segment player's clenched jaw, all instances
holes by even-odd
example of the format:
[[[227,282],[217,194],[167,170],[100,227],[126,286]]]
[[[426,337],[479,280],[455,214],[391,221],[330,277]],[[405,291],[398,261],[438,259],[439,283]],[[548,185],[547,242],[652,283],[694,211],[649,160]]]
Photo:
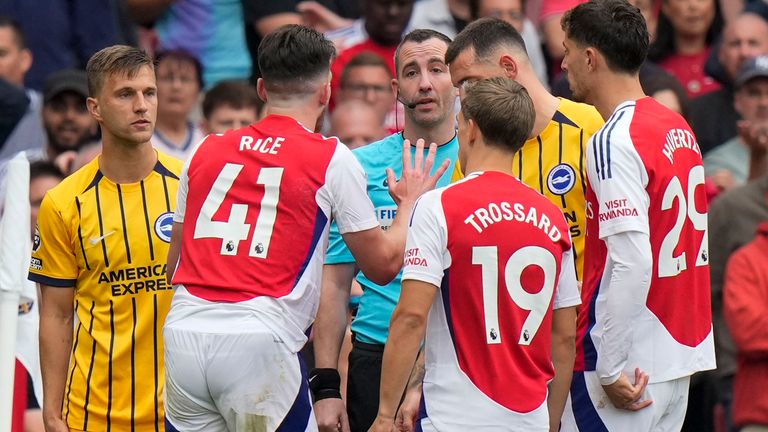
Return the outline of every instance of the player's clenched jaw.
[[[112,141],[123,145],[139,145],[149,141],[153,133],[157,112],[157,89],[154,69],[147,65],[139,68],[134,74],[117,72],[107,75],[96,95],[88,99],[88,108],[95,119],[101,124],[104,136],[109,135]]]

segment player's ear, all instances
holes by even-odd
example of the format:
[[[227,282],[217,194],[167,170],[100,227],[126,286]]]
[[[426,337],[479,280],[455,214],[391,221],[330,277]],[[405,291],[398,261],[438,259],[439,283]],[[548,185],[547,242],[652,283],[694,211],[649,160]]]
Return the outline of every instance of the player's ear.
[[[257,93],[259,97],[262,101],[266,103],[268,100],[268,96],[265,87],[263,78],[258,78],[257,81]]]
[[[480,137],[481,133],[474,119],[469,119],[467,122],[468,131],[467,136],[468,140],[468,144],[470,147],[474,146],[476,142]]]
[[[100,107],[97,99],[89,96],[86,100],[86,105],[88,110],[90,114],[97,122],[101,122],[102,118],[100,111]]]
[[[504,71],[506,77],[515,80],[518,73],[518,68],[517,61],[511,56],[507,54],[503,54],[499,59],[499,65]]]
[[[588,70],[593,72],[596,68],[597,63],[599,54],[594,48],[590,47],[585,49],[585,58],[587,69]]]

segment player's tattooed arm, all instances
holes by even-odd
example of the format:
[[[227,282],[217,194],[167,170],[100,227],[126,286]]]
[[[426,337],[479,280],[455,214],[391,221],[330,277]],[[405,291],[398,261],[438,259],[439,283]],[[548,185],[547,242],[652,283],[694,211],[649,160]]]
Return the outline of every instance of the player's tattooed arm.
[[[406,390],[404,399],[399,408],[395,421],[395,429],[399,432],[410,432],[415,430],[415,425],[421,401],[422,384],[425,374],[425,361],[423,347],[417,358],[410,377]]]

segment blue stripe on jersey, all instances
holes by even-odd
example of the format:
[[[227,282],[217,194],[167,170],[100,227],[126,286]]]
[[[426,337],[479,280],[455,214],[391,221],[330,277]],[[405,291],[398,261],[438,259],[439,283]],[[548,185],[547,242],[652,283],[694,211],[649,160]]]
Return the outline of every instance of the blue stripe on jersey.
[[[312,410],[309,394],[307,373],[306,368],[300,356],[297,355],[301,372],[301,378],[299,391],[293,404],[280,425],[275,432],[298,432],[306,430]]]
[[[424,393],[422,387],[421,399],[418,412],[417,417],[415,424],[415,432],[424,432],[421,425],[421,421],[426,418],[428,418],[425,402],[425,398]]]
[[[592,432],[609,432],[596,410],[591,399],[586,386],[585,376],[584,372],[574,372],[571,389],[571,397],[573,414],[579,431]]]
[[[610,166],[610,135],[616,123],[620,120],[623,115],[625,110],[636,105],[633,103],[622,107],[615,111],[608,119],[597,135],[595,142],[595,147],[599,146],[600,157],[598,161],[597,150],[595,148],[595,161],[598,168],[597,169],[598,178],[602,180],[612,177]]]
[[[583,343],[585,370],[592,371],[596,369],[597,352],[590,335],[596,323],[596,299],[599,293],[600,283],[598,280],[593,296],[590,300],[588,316],[588,326],[582,342]]]
[[[447,268],[444,272],[444,274],[441,285],[441,292],[443,303],[444,311],[447,323],[454,348],[454,352],[456,349],[455,337],[451,314],[450,305],[450,294],[449,271]]]
[[[605,167],[603,171],[603,175],[610,179],[612,176],[611,166],[610,137],[612,132],[616,125],[621,119],[625,113],[622,108],[616,118],[612,123],[605,137],[606,149],[607,157],[606,155],[607,163],[607,167]]]
[[[594,135],[592,145],[593,154],[595,162],[595,166],[598,180],[601,176],[601,167],[599,163],[597,147],[603,131],[602,128],[598,133]]]
[[[168,419],[166,415],[165,420],[165,428],[166,432],[180,432],[177,428],[173,426],[171,422]]]
[[[313,253],[328,221],[327,216],[323,213],[322,209],[318,206],[311,243],[304,262],[298,273],[297,277],[293,285],[295,287],[305,271],[313,255]]]

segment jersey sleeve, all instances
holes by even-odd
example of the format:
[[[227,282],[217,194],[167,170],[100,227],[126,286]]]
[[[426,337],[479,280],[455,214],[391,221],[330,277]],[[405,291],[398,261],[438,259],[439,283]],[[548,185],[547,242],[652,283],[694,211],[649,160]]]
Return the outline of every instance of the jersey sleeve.
[[[333,217],[338,228],[340,234],[363,231],[380,226],[375,216],[375,210],[366,190],[366,175],[361,165],[347,147],[338,142],[336,151],[328,167],[326,185],[322,190],[326,191]]]
[[[69,235],[69,230],[60,211],[56,206],[52,198],[47,194],[41,203],[29,271],[29,280],[45,285],[64,288],[75,287],[79,271],[77,261],[73,249],[74,242]]]
[[[576,277],[575,266],[572,250],[568,250],[563,254],[561,262],[561,270],[559,279],[555,294],[553,305],[553,309],[557,309],[575,306],[581,304],[580,294],[578,284]]]
[[[440,287],[445,270],[450,266],[450,257],[447,247],[447,226],[439,194],[433,191],[422,196],[416,204],[409,225],[405,254],[402,280],[416,280],[429,283]]]
[[[645,188],[648,183],[648,175],[640,156],[634,148],[628,129],[612,128],[602,130],[592,137],[587,154],[587,171],[590,184],[593,189],[599,204],[598,222],[599,226],[599,236],[602,240],[611,235],[629,231],[649,232],[648,210],[650,201]]]

